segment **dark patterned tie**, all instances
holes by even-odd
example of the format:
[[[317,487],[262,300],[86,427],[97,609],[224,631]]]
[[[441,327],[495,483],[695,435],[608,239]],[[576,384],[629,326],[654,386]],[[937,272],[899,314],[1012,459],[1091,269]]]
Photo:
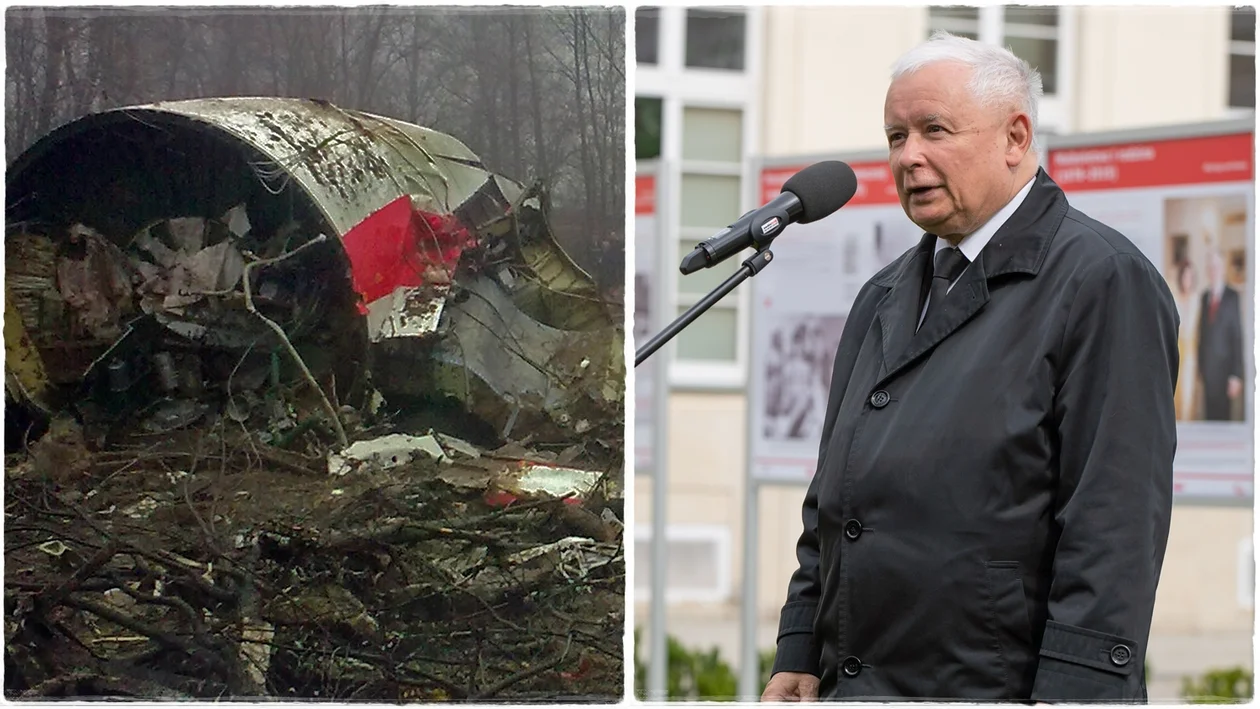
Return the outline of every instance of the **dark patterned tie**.
[[[958,248],[947,247],[938,251],[935,257],[934,271],[930,287],[930,298],[928,302],[928,312],[924,320],[925,324],[933,313],[941,308],[951,284],[959,277],[969,264],[969,260]]]

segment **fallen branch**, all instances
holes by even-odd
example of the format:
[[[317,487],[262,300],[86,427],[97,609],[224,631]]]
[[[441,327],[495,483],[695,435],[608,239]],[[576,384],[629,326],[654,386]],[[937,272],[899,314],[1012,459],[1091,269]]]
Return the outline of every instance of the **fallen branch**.
[[[35,699],[49,697],[82,697],[125,696],[152,699],[174,699],[189,700],[193,697],[157,683],[129,678],[112,677],[89,671],[83,671],[55,677],[40,683],[23,692],[19,697],[25,699]]]
[[[98,602],[90,600],[71,597],[62,600],[64,605],[88,612],[122,627],[150,638],[155,642],[169,650],[178,650],[190,656],[200,656],[209,654],[214,664],[222,668],[223,663],[222,659],[185,640],[163,632],[157,628]]]
[[[468,698],[473,701],[490,698],[498,694],[509,687],[535,676],[551,670],[560,665],[567,656],[572,642],[572,634],[567,637],[565,648],[556,658],[543,664],[531,667],[513,674],[496,683],[487,689]]]
[[[250,262],[243,268],[243,281],[246,309],[276,333],[289,354],[303,374],[307,382],[316,392],[330,417],[342,448],[348,447],[349,443],[338,413],[331,403],[281,326],[258,311],[254,305],[250,277],[251,272],[254,268],[274,265],[297,255],[307,248],[325,241],[327,236],[321,234],[291,251],[274,258]]]

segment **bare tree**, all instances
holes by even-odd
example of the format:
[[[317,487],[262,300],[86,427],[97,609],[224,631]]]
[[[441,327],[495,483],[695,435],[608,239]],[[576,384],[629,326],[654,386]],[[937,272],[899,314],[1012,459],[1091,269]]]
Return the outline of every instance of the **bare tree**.
[[[562,241],[586,265],[603,259],[622,262],[625,131],[624,11],[618,8],[424,8],[420,7],[300,8],[10,8],[6,18],[6,156],[10,161],[52,129],[88,113],[126,105],[205,96],[264,95],[325,99],[341,106],[391,116],[446,132],[466,142],[490,169],[547,187],[558,210],[554,223]],[[601,280],[620,283],[619,270]]]

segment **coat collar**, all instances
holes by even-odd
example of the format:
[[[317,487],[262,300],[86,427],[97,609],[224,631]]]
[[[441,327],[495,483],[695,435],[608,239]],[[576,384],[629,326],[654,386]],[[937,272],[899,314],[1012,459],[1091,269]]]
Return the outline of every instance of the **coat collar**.
[[[891,288],[876,308],[881,329],[884,366],[881,370],[881,382],[893,376],[933,348],[978,313],[989,300],[989,279],[1008,274],[1021,273],[1036,276],[1045,260],[1054,236],[1068,211],[1067,197],[1043,169],[1039,169],[1027,198],[995,234],[981,252],[979,260],[971,265],[956,284],[941,310],[934,310],[916,334],[921,284],[931,267],[936,235],[924,234],[917,246],[872,278],[873,285]]]

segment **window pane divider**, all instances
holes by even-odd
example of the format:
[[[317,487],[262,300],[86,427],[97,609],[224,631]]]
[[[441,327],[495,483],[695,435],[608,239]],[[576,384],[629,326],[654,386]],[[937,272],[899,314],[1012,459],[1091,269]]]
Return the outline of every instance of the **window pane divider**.
[[[1035,25],[1012,23],[1005,23],[1003,26],[1004,37],[1015,37],[1028,39],[1059,40],[1059,30],[1058,26]]]
[[[722,176],[741,176],[741,164],[717,161],[684,160],[681,165],[682,173]]]
[[[1232,40],[1229,44],[1229,54],[1248,56],[1255,56],[1255,50],[1256,46],[1254,42],[1249,42],[1237,40]]]
[[[979,34],[979,22],[975,20],[951,17],[934,17],[929,20],[930,31],[943,30],[956,34],[961,33]]]

